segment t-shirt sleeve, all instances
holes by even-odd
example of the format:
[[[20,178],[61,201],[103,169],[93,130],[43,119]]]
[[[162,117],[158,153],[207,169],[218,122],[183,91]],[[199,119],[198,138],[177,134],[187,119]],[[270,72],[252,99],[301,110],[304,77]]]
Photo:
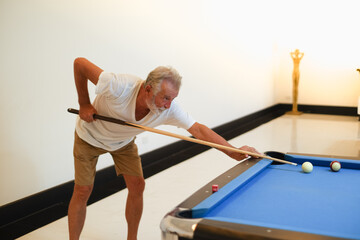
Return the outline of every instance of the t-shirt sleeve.
[[[171,106],[167,121],[163,124],[176,126],[187,130],[188,129],[196,122],[192,117],[192,116],[183,110],[177,102],[173,101]]]
[[[117,98],[123,93],[124,89],[124,85],[126,85],[126,83],[120,74],[116,74],[107,72],[102,72],[99,77],[99,79],[95,89],[95,93],[98,95],[103,95],[109,98]]]

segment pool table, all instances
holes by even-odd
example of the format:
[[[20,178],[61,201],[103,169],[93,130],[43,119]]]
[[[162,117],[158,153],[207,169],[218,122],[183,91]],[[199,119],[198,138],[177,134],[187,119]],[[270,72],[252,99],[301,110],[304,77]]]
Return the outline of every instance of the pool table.
[[[286,164],[278,164],[267,159],[256,159],[252,158],[235,166],[210,182],[187,199],[166,215],[161,222],[162,239],[196,239],[200,240],[249,239],[360,239],[360,158],[341,157],[272,152],[266,152],[269,156],[297,163],[297,166]],[[301,166],[304,161],[310,161],[314,167],[312,172],[304,173]],[[333,160],[339,161],[343,167],[337,172],[332,172],[329,166]],[[219,190],[213,193],[211,188],[215,184],[219,185]]]

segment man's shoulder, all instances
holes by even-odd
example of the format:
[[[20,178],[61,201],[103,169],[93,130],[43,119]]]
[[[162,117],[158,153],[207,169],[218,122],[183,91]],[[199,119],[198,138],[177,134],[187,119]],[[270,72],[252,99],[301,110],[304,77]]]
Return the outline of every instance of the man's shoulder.
[[[108,72],[103,72],[100,76],[99,83],[98,81],[96,93],[99,94],[106,94],[110,95],[119,96],[124,93],[127,92],[132,90],[130,89],[136,89],[143,81],[140,77],[130,74],[124,74]]]
[[[109,77],[114,81],[119,81],[119,82],[132,84],[143,81],[140,77],[137,76],[132,74],[120,73],[106,73],[103,75],[107,75],[107,77]]]

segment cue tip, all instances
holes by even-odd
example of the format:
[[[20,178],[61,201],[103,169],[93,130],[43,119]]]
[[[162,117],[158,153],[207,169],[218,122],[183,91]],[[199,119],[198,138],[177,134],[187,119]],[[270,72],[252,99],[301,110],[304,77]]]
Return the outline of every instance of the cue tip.
[[[266,156],[262,155],[262,157],[270,160],[274,160],[273,161],[282,163],[289,164],[296,166],[297,166],[297,163],[292,162],[280,159],[275,158],[268,156]]]

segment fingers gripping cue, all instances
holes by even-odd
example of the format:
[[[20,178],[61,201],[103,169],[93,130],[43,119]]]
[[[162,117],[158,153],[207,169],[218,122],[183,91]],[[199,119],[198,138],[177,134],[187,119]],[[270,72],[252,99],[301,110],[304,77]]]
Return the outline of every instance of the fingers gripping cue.
[[[94,119],[104,120],[105,121],[128,126],[133,127],[132,125],[126,122],[119,119],[117,119],[109,117],[103,116],[96,114],[93,115]],[[76,114],[79,114],[79,110],[70,108],[69,107],[68,112]],[[138,126],[137,128],[139,128]]]
[[[295,163],[291,162],[259,154],[242,150],[235,148],[222,145],[206,141],[177,134],[157,129],[144,126],[128,122],[126,122],[122,120],[109,117],[103,116],[96,114],[94,114],[94,118],[97,119],[127,126],[155,133],[171,137],[173,137],[187,141],[192,142],[203,145],[209,146],[215,148],[237,152],[242,154],[246,154],[251,156],[269,159],[274,161],[293,165],[298,165]],[[69,107],[68,112],[76,114],[79,114],[79,110],[78,110],[70,108]]]

